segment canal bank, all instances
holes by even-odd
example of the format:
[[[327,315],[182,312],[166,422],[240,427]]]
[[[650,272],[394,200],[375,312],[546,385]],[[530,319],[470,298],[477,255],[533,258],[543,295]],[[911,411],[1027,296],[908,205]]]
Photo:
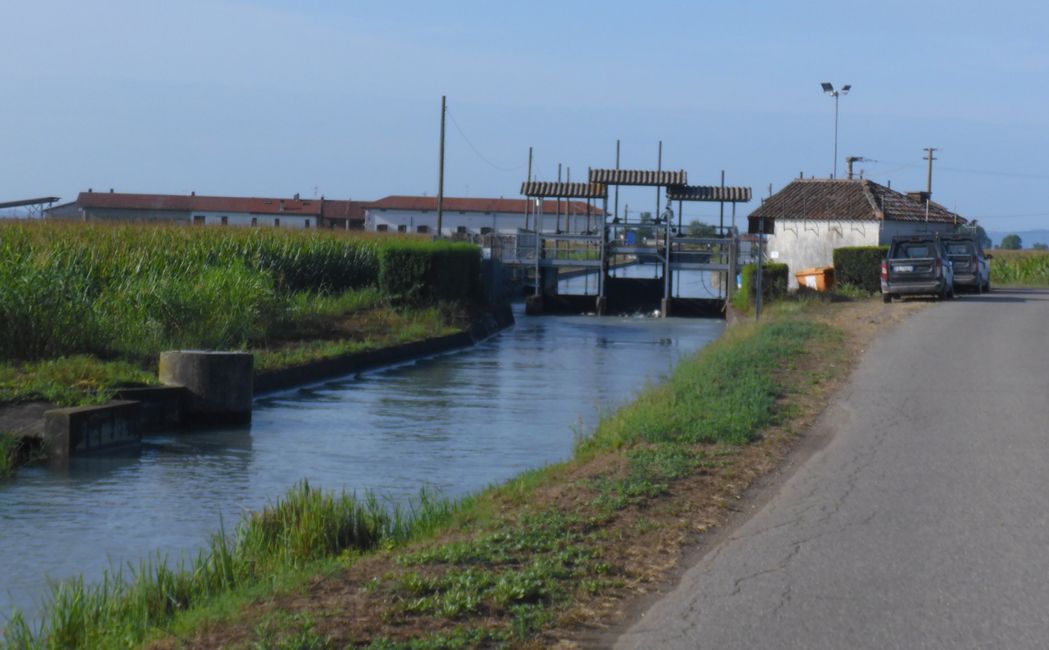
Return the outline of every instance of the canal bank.
[[[464,330],[452,334],[299,362],[276,368],[265,368],[251,372],[251,353],[166,352],[161,355],[160,373],[162,385],[117,389],[108,403],[59,408],[55,405],[40,401],[0,405],[0,432],[4,443],[0,479],[12,473],[20,460],[49,458],[53,467],[65,464],[71,455],[109,453],[119,448],[139,445],[144,435],[193,426],[213,425],[217,422],[234,423],[239,420],[250,421],[252,394],[263,394],[468,347],[514,324],[514,316],[509,304],[481,310]],[[201,381],[210,386],[211,396],[198,394],[202,387],[190,385]],[[201,376],[200,359],[215,367]],[[230,374],[226,371],[229,362],[244,368]],[[199,401],[216,401],[201,412]],[[188,383],[178,377],[179,372],[187,373],[186,378],[197,377]]]
[[[142,448],[122,455],[75,458],[66,471],[56,474],[34,466],[23,470],[16,481],[0,485],[0,544],[21,551],[0,561],[0,575],[6,576],[0,612],[15,604],[32,612],[45,591],[43,574],[59,579],[83,573],[89,583],[112,561],[120,565],[159,552],[173,559],[198,549],[224,520],[228,526],[246,511],[262,508],[303,478],[327,489],[370,490],[389,503],[407,503],[422,487],[461,497],[531,469],[569,458],[576,440],[595,426],[599,415],[637,394],[647,381],[656,381],[682,358],[719,336],[723,321],[629,318],[548,317],[521,319],[515,327],[466,350],[257,398],[253,421],[249,426],[192,433],[172,433],[145,439]]]
[[[592,438],[578,447],[572,461],[525,473],[465,501],[446,519],[444,533],[433,537],[433,520],[424,525],[422,545],[393,543],[385,551],[358,556],[355,552],[280,579],[278,588],[239,614],[231,614],[229,598],[220,610],[177,619],[169,630],[196,648],[308,640],[316,647],[470,647],[495,644],[528,647],[585,643],[594,626],[615,619],[617,607],[659,584],[681,549],[723,520],[749,482],[775,467],[798,433],[825,402],[868,335],[901,315],[871,303],[846,306],[793,303],[771,311],[761,326],[741,325],[697,356],[682,361],[667,382],[644,391],[633,403],[605,417]],[[260,593],[251,589],[237,602],[247,605]],[[198,629],[201,616],[221,619]],[[103,619],[95,631],[111,629]]]

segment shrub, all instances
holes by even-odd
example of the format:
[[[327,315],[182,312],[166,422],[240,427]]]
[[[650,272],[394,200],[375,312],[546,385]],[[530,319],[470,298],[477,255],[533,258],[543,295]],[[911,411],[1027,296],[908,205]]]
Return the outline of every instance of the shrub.
[[[769,301],[786,294],[788,285],[788,265],[779,263],[763,264],[762,271],[762,291],[763,301]],[[741,276],[741,293],[752,305],[754,301],[756,280],[756,265],[752,264],[743,265]]]
[[[848,247],[838,248],[833,251],[833,262],[836,283],[840,285],[850,285],[871,293],[877,293],[880,289],[880,263],[884,260],[888,250],[888,246],[864,246],[862,247]]]
[[[481,298],[480,265],[480,255],[477,247],[467,244],[444,242],[416,242],[403,240],[386,244],[379,253],[379,287],[381,293],[402,304],[417,305],[438,302],[476,303]]]

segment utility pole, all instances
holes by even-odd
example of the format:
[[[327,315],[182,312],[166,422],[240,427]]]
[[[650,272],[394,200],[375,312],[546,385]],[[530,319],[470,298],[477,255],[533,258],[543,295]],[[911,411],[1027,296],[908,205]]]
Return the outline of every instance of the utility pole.
[[[927,183],[927,193],[931,196],[931,191],[933,160],[936,160],[933,153],[939,149],[928,147],[923,150],[927,152],[927,156],[922,159],[928,160]]]
[[[719,236],[723,236],[724,232],[724,201],[722,200],[720,203],[719,230],[718,232]],[[723,199],[725,185],[725,171],[721,169],[721,182],[720,187]]]
[[[556,232],[560,231],[561,207],[561,199],[559,196],[557,199],[556,208],[555,231]],[[558,165],[558,175],[557,179],[559,184],[562,180],[562,165],[560,162]]]
[[[440,137],[439,150],[439,172],[437,202],[437,227],[436,238],[440,238],[442,234],[443,208],[444,180],[445,152],[445,132],[446,110],[446,96],[442,96],[441,101]]]
[[[661,186],[656,186],[656,197],[657,199],[655,212],[653,216],[655,220],[659,220],[660,212]],[[662,141],[660,140],[658,144],[657,173],[661,172],[662,160]],[[658,229],[653,229],[654,236],[658,236]],[[654,268],[654,277],[658,277],[655,274],[658,273],[658,269]],[[658,242],[657,244],[657,251],[658,249]]]
[[[527,178],[528,182],[532,182],[533,152],[533,147],[529,146],[528,161]],[[528,231],[529,223],[529,217],[528,213],[529,207],[529,202],[526,198],[525,209],[525,216],[524,229]]]
[[[654,212],[654,217],[658,218],[660,214],[661,187],[657,186],[656,191],[656,196],[657,200],[655,214]],[[662,141],[660,140],[658,144],[657,172],[661,172],[662,160]]]
[[[618,183],[615,187],[614,206],[614,215],[617,219],[619,216],[618,208],[619,202],[619,186]],[[620,167],[620,140],[617,138],[616,145],[616,170],[618,171]]]
[[[927,153],[927,155],[924,159],[928,161],[927,182],[925,216],[926,223],[928,223],[929,217],[929,206],[931,198],[932,168],[933,160],[937,159],[933,155],[937,148],[928,147],[924,149]]]

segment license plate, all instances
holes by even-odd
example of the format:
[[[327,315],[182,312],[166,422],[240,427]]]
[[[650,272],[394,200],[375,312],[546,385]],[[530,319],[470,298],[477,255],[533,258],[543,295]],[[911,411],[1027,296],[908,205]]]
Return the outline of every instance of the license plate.
[[[897,272],[913,272],[914,269],[912,265],[898,265],[893,268]]]

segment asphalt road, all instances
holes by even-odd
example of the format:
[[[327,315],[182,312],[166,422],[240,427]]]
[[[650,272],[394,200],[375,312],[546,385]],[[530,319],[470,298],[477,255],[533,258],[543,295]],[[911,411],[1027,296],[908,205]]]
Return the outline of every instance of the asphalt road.
[[[964,297],[923,310],[874,340],[844,391],[816,426],[830,433],[829,443],[800,466],[758,513],[736,529],[686,572],[678,587],[661,599],[618,639],[615,648],[831,648],[1049,648],[1049,291],[1025,290]]]

